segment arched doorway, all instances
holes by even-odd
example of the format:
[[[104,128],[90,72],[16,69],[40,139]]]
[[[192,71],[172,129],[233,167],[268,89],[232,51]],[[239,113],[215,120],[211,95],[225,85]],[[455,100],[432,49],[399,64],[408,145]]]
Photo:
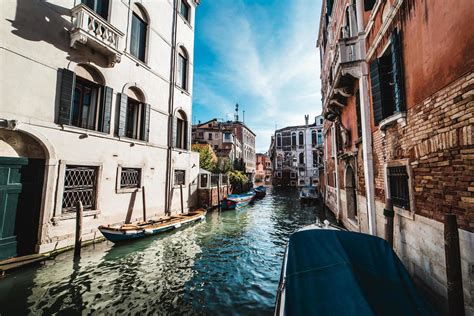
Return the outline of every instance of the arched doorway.
[[[350,165],[348,165],[346,170],[345,183],[346,196],[347,210],[347,215],[349,219],[356,220],[357,218],[357,203],[356,186],[355,177],[353,169]]]
[[[42,145],[34,138],[28,134],[12,130],[0,129],[0,260],[7,258],[34,253],[38,240],[38,231],[40,224],[41,206],[43,191],[44,173],[46,154]]]

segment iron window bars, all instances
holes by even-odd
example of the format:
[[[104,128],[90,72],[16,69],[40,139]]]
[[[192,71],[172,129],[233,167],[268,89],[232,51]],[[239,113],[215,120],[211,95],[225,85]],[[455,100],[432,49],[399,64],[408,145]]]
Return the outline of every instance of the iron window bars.
[[[390,189],[390,193],[393,204],[395,206],[408,210],[410,209],[408,174],[405,166],[398,166],[396,167],[388,167],[388,177]]]
[[[121,189],[132,188],[139,188],[141,183],[141,169],[139,168],[123,168],[121,169],[120,180],[120,187]]]
[[[82,202],[84,209],[92,210],[96,208],[96,201],[97,167],[73,166],[66,166],[65,174],[63,199],[62,208],[64,212],[74,212],[76,204],[79,200]]]

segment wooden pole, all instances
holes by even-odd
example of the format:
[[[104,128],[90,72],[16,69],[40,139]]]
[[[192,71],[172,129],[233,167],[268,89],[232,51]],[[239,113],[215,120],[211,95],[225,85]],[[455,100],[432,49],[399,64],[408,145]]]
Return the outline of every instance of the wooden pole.
[[[76,226],[75,241],[74,254],[74,258],[80,257],[81,252],[82,232],[83,212],[83,205],[81,201],[76,202]]]
[[[183,195],[183,191],[182,184],[180,184],[180,194],[181,210],[182,215],[184,212],[184,208]]]
[[[218,193],[217,191],[218,202],[217,200],[218,206],[218,210],[221,211],[220,195],[220,180],[221,176],[219,174],[219,177],[217,185]]]
[[[142,195],[143,217],[143,221],[145,222],[147,221],[146,214],[146,202],[145,195],[146,197],[145,188],[146,187],[142,186]]]
[[[394,217],[394,213],[393,204],[391,198],[387,198],[384,210],[385,222],[385,239],[389,244],[393,249],[393,233]]]
[[[451,213],[445,214],[444,225],[445,256],[446,264],[447,283],[448,301],[448,307],[449,315],[465,316],[462,278],[460,250],[458,229],[456,215]]]

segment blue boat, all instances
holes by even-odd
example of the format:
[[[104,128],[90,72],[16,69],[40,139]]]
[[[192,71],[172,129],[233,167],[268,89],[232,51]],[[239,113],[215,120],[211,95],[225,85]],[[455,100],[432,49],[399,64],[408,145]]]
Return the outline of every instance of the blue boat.
[[[206,210],[200,209],[189,213],[166,217],[158,220],[151,220],[144,222],[139,222],[130,224],[108,225],[102,225],[98,228],[105,238],[114,243],[129,241],[161,233],[179,228],[184,225],[203,220],[206,214]]]
[[[262,198],[266,196],[266,187],[262,185],[260,186],[259,186],[255,188],[254,189],[254,190],[256,194],[256,198]]]
[[[324,229],[314,225],[291,234],[286,251],[277,296],[275,315],[430,315],[438,315],[424,299],[417,290],[405,267],[386,241],[378,237],[360,233],[331,229]]]
[[[224,210],[230,210],[242,207],[247,205],[253,201],[255,198],[256,194],[253,190],[242,194],[232,194],[227,196],[227,198],[222,200],[221,203],[221,209]]]

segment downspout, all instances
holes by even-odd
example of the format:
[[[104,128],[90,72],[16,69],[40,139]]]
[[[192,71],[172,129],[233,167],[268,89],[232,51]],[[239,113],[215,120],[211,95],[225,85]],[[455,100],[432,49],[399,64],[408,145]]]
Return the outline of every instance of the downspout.
[[[170,68],[170,81],[169,90],[168,113],[168,138],[167,151],[166,170],[165,193],[165,214],[170,215],[171,213],[171,188],[172,166],[173,129],[174,96],[175,76],[176,59],[177,17],[177,0],[173,0],[173,8],[172,35],[171,49]]]
[[[359,79],[360,102],[362,133],[363,158],[364,166],[364,176],[366,192],[366,199],[368,219],[369,233],[372,235],[376,235],[376,211],[375,204],[374,181],[373,159],[372,148],[372,139],[370,113],[370,105],[368,89],[368,65],[366,60],[361,62],[361,76]],[[357,23],[359,34],[359,47],[361,56],[365,58],[366,54],[365,37],[363,22],[364,5],[363,0],[356,0],[357,12]]]

